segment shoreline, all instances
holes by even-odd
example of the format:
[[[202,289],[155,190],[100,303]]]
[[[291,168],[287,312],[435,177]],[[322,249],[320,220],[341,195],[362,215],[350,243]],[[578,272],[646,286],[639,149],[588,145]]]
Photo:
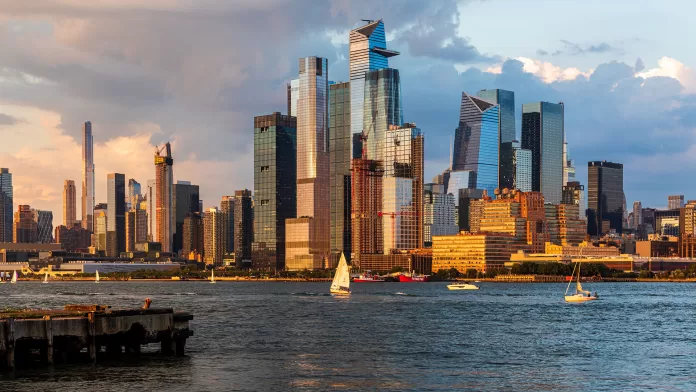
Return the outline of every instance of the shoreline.
[[[261,279],[242,277],[215,277],[216,282],[265,282],[269,283],[286,282],[307,282],[311,283],[326,282],[331,282],[332,278],[273,278]],[[586,283],[696,283],[696,278],[684,279],[643,279],[639,278],[631,279],[608,278],[601,280],[587,280]],[[478,281],[481,283],[527,283],[531,284],[550,283],[568,283],[563,280],[554,281],[502,280],[487,278],[482,278],[478,279],[463,279],[422,282],[410,282],[413,283],[438,283],[469,282]],[[162,278],[110,279],[107,277],[101,277],[100,282],[195,282],[210,283],[209,279],[199,278],[179,280],[181,279]],[[58,282],[94,282],[94,277],[75,277],[49,280],[49,283]],[[44,280],[38,277],[36,279],[18,278],[18,282],[41,282]],[[377,282],[379,283],[398,283],[400,282]]]

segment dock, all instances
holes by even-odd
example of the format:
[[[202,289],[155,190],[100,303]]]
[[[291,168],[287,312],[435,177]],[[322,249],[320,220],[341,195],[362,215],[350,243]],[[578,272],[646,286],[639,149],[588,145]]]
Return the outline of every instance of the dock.
[[[0,368],[12,370],[18,367],[32,367],[38,364],[50,365],[82,361],[96,362],[100,358],[118,358],[124,353],[138,355],[143,345],[159,343],[162,355],[183,356],[187,338],[194,335],[189,326],[189,321],[193,319],[193,315],[168,308],[153,308],[112,310],[109,306],[97,305],[67,305],[61,310],[18,310],[0,312]]]

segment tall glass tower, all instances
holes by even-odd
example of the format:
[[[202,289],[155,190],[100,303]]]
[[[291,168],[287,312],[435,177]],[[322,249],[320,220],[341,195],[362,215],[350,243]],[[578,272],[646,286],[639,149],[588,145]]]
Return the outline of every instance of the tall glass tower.
[[[563,173],[565,164],[563,160],[564,126],[564,103],[555,104],[546,102],[523,104],[522,127],[522,148],[532,150],[532,191],[542,192],[546,203],[560,204],[562,199]]]
[[[12,174],[10,173],[8,168],[0,168],[0,242],[13,242],[13,195]]]
[[[116,173],[111,173],[107,175],[107,203],[108,207],[107,212],[106,253],[108,257],[118,257],[121,252],[125,252],[125,190],[126,186],[124,174]]]
[[[330,84],[329,107],[330,130],[329,136],[330,170],[330,198],[331,220],[331,251],[333,255],[343,253],[350,262],[351,248],[351,149],[352,137],[350,123],[351,116],[350,107],[350,82]]]
[[[453,172],[468,170],[472,171],[469,180],[471,187],[488,191],[492,195],[498,186],[499,136],[499,105],[468,94],[464,92],[462,96],[459,125],[455,132],[455,138],[452,167]]]
[[[366,151],[367,159],[383,161],[384,157],[385,140],[387,132],[392,125],[400,127],[403,123],[403,113],[401,101],[401,92],[399,70],[386,68],[374,71],[370,71],[365,74],[364,87],[363,128],[367,136]]]
[[[173,198],[173,161],[170,144],[168,141],[164,147],[156,152],[154,159],[156,170],[156,187],[157,191],[156,204],[156,215],[157,237],[156,242],[161,242],[162,252],[171,252],[173,243],[173,210],[172,206]],[[162,150],[165,150],[166,155],[162,155]]]
[[[588,163],[588,187],[587,234],[594,236],[600,236],[614,229],[618,234],[622,234],[624,209],[623,174],[623,165],[621,164],[604,161],[592,161]]]
[[[499,183],[498,187],[501,189],[508,188],[512,188],[512,183],[514,180],[510,177],[510,173],[514,170],[514,163],[511,158],[511,154],[504,154],[504,150],[512,151],[511,143],[516,140],[515,119],[515,101],[514,92],[506,90],[497,89],[489,90],[484,89],[477,92],[478,97],[498,105],[500,113],[499,120],[499,138],[500,142],[499,159]]]
[[[370,71],[374,71],[388,67],[388,58],[398,55],[397,51],[387,50],[384,25],[382,19],[375,21],[370,21],[365,25],[349,31],[349,62],[350,84],[350,113],[351,117],[350,124],[352,134],[360,134],[363,130],[363,114],[365,95],[365,74]]]
[[[83,124],[83,138],[82,161],[83,165],[82,194],[82,219],[81,223],[83,228],[93,233],[93,218],[95,203],[95,193],[94,189],[95,185],[95,167],[93,159],[93,138],[91,122],[88,121]]]

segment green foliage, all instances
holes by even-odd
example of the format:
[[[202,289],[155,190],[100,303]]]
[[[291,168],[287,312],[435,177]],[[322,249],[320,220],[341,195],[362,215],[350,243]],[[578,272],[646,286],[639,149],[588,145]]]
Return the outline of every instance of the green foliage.
[[[478,272],[476,269],[472,268],[466,270],[466,278],[471,279],[477,278],[478,276]]]

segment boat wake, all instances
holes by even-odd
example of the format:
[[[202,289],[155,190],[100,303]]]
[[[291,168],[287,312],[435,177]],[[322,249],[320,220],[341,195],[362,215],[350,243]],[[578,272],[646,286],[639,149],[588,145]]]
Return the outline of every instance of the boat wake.
[[[329,293],[325,293],[307,292],[300,292],[296,293],[292,293],[292,295],[297,296],[307,296],[311,297],[322,296],[330,296],[330,294]]]

